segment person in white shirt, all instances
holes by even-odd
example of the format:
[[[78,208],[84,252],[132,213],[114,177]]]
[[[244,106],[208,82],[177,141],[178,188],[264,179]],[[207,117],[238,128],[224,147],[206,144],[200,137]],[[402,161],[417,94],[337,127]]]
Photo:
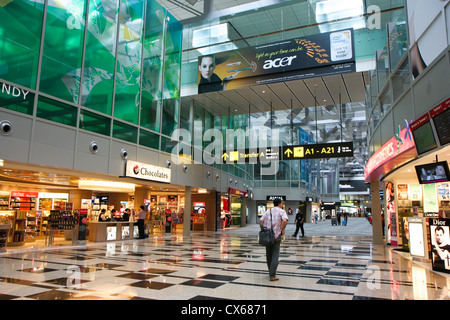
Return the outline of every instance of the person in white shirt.
[[[264,227],[268,229],[273,228],[275,237],[275,243],[272,245],[266,247],[266,259],[269,272],[270,281],[275,281],[280,279],[276,275],[279,259],[279,255],[282,237],[284,235],[286,226],[288,221],[288,217],[286,213],[282,208],[282,200],[278,198],[274,200],[274,208],[267,210],[263,216],[260,221],[260,225],[261,231]]]

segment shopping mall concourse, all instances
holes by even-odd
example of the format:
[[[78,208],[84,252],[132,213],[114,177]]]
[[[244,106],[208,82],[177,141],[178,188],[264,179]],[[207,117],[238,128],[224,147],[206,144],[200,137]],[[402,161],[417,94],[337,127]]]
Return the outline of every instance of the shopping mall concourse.
[[[288,302],[334,300],[448,300],[450,287],[450,77],[450,5],[448,0],[94,0],[41,1],[13,0],[0,5],[0,283],[0,300],[155,300],[165,304],[166,314],[216,316],[230,312],[229,302],[237,299],[241,306],[234,312],[273,317],[278,302],[293,308]],[[266,248],[259,244],[260,221],[265,213],[278,212],[274,206],[280,200],[288,221],[281,241],[276,277],[269,276]],[[212,309],[212,300],[224,308]],[[197,300],[211,307],[203,310]]]

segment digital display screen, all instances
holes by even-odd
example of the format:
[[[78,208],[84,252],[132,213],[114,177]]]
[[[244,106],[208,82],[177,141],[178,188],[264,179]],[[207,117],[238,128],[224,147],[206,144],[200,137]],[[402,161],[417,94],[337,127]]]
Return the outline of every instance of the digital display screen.
[[[447,161],[440,161],[442,162],[431,163],[423,165],[419,165],[415,167],[418,179],[420,184],[434,183],[448,181],[450,180],[450,175]]]
[[[444,111],[433,117],[433,121],[437,134],[439,141],[440,144],[443,145],[448,144],[450,141],[450,125],[449,127],[450,119],[450,108],[449,108]]]
[[[412,131],[412,132],[417,150],[417,151],[419,155],[427,152],[435,148],[437,148],[437,144],[435,138],[430,122],[427,122],[413,130]]]

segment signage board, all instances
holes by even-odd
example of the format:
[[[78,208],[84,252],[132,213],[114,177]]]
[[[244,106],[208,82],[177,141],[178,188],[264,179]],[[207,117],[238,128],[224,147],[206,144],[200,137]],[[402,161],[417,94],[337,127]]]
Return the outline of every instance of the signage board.
[[[134,161],[127,160],[126,164],[125,175],[127,177],[154,181],[170,183],[171,181],[171,169],[152,165]]]
[[[429,111],[431,117],[433,121],[439,141],[440,145],[447,145],[450,141],[450,126],[448,125],[450,122],[450,97],[448,99]]]
[[[283,160],[313,159],[322,158],[353,157],[353,142],[342,142],[338,143],[316,144],[299,145],[295,146],[283,146],[282,150]]]
[[[315,159],[322,158],[353,157],[353,142],[339,142],[337,143],[315,144],[311,144],[288,146],[256,149],[235,150],[223,152],[222,157],[225,163],[255,163],[259,162],[266,163],[270,161],[289,160]]]
[[[240,150],[223,151],[222,158],[224,163],[248,163],[267,162],[273,160],[279,160],[279,148],[273,148],[267,147],[269,148],[260,148]]]
[[[425,227],[424,218],[420,217],[407,217],[408,226],[406,231],[407,231],[406,237],[408,238],[409,242],[409,249],[411,256],[425,259],[427,256],[427,237]]]
[[[416,120],[410,124],[410,128],[414,139],[418,154],[422,154],[427,152],[435,148],[437,148],[437,144],[434,135],[430,120],[429,114],[427,113]]]
[[[274,201],[275,199],[279,199],[283,201],[286,201],[286,196],[282,195],[267,195],[266,198],[267,201]]]
[[[283,40],[276,42],[208,55],[198,57],[198,94],[210,92],[235,89],[251,86],[295,80],[335,74],[347,73],[356,71],[355,58],[354,38],[353,29],[341,30]]]
[[[431,252],[432,266],[433,270],[450,273],[450,219],[429,219],[430,228],[431,248]]]

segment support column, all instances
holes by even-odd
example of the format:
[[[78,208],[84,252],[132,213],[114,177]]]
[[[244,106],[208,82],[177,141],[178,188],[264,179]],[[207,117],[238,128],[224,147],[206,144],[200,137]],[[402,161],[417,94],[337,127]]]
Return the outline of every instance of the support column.
[[[189,186],[185,186],[185,204],[183,220],[183,237],[190,237],[191,233],[190,229],[191,223],[191,218],[192,202],[191,187]]]
[[[136,213],[137,214],[140,210],[140,206],[143,205],[144,205],[144,200],[149,198],[149,190],[140,187],[135,189],[134,198],[134,209]]]
[[[247,223],[246,220],[246,197],[243,197],[241,209],[241,227],[245,227]]]
[[[372,218],[373,240],[373,244],[378,245],[384,245],[383,236],[382,226],[381,213],[381,205],[379,188],[381,183],[377,180],[370,183],[371,187],[372,207]]]

